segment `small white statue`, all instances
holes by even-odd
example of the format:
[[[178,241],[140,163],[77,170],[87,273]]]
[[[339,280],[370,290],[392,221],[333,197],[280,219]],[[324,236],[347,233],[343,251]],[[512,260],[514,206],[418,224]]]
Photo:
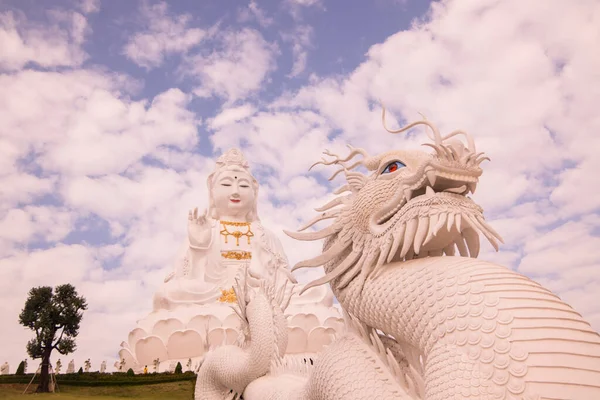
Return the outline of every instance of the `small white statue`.
[[[59,374],[62,366],[62,363],[60,359],[58,359],[56,364],[55,371],[56,374]]]
[[[84,364],[84,372],[88,373],[91,367],[91,363],[90,359],[87,359]]]
[[[6,362],[1,366],[0,367],[0,375],[8,375],[9,373],[9,366],[8,362]]]
[[[67,374],[70,374],[75,372],[75,366],[73,358],[69,363],[67,369]]]
[[[159,372],[160,359],[159,358],[155,358],[157,359],[153,360],[153,364],[154,370],[155,373]]]
[[[101,364],[100,369],[100,373],[105,373],[106,369],[106,361],[103,361]]]
[[[172,373],[175,371],[177,365],[177,361],[171,361],[169,365],[169,367],[168,371]]]

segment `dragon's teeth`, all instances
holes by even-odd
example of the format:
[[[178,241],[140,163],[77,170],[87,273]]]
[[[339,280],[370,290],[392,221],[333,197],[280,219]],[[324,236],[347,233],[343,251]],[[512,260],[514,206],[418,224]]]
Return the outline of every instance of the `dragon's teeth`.
[[[390,251],[393,242],[391,237],[388,237],[388,238],[384,244],[380,249],[380,255],[377,264],[380,265],[380,261],[383,259],[386,259]],[[381,262],[382,265],[384,263],[382,262]]]
[[[464,257],[468,257],[469,255],[467,247],[465,244],[464,239],[462,236],[460,236],[456,239],[455,244],[456,246],[459,251],[460,256]]]
[[[470,182],[468,183],[468,187],[470,191],[470,192],[474,194],[476,190],[477,186],[477,182]]]
[[[436,222],[433,232],[434,237],[446,224],[448,214],[446,213],[440,213],[438,217],[437,224]],[[450,229],[447,230],[450,231]]]
[[[404,196],[408,202],[412,197],[412,189],[406,188],[404,191]]]
[[[401,243],[404,236],[405,230],[405,224],[401,224],[397,230],[393,233],[393,242],[388,255],[387,262],[389,263],[395,255]]]
[[[429,226],[428,233],[424,242],[423,245],[425,245],[434,237],[436,232],[435,229],[438,223],[438,218],[439,218],[438,214],[431,214],[429,218]]]
[[[485,236],[497,252],[498,250],[498,244],[495,239],[493,235],[479,222],[477,218],[471,215],[465,214],[465,219],[473,229],[476,235],[479,231]]]
[[[480,248],[479,235],[477,231],[473,229],[464,229],[463,236],[466,242],[469,252],[470,257],[475,258],[478,256]]]
[[[434,186],[436,181],[437,176],[434,170],[430,170],[426,172],[426,174],[427,178],[431,186]]]
[[[454,224],[455,216],[455,214],[453,213],[448,213],[447,220],[447,230],[450,232]]]
[[[417,229],[418,221],[414,218],[409,220],[407,224],[401,253],[401,257],[405,257],[408,253],[412,246],[415,236]]]
[[[435,193],[435,192],[431,186],[427,186],[425,195],[426,197],[430,197],[436,194]]]
[[[425,239],[427,235],[429,228],[429,217],[427,216],[419,217],[417,230],[415,235],[413,244],[415,253],[418,254]]]

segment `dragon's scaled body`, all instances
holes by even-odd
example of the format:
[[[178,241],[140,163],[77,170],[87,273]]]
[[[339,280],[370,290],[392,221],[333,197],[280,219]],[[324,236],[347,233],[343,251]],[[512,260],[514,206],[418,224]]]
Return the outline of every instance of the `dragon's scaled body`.
[[[244,394],[244,400],[309,400],[368,399],[387,399],[410,400],[417,397],[420,389],[419,383],[409,371],[401,365],[391,352],[384,346],[382,338],[373,330],[349,316],[347,320],[347,332],[322,351],[313,367],[306,364],[282,361],[273,364],[268,374],[249,384]]]
[[[507,268],[477,259],[481,234],[497,249],[502,239],[484,219],[483,210],[467,196],[475,191],[481,172],[480,164],[486,157],[476,151],[473,139],[465,132],[457,131],[443,137],[429,121],[419,121],[392,133],[399,133],[417,125],[427,125],[433,131],[433,154],[416,150],[395,150],[371,157],[364,149],[353,149],[345,159],[327,152],[333,159],[320,164],[341,166],[334,176],[343,171],[348,183],[335,192],[339,196],[318,210],[320,214],[299,230],[303,231],[321,220],[333,219],[332,223],[321,231],[286,233],[299,240],[325,240],[322,255],[300,262],[293,268],[324,267],[326,275],[303,288],[329,283],[347,316],[348,332],[320,353],[313,367],[269,356],[270,367],[261,366],[262,376],[249,380],[243,396],[246,400],[265,399],[328,400],[407,399],[445,400],[450,399],[600,399],[600,337],[580,315],[553,293],[535,282]],[[354,169],[360,165],[371,173],[365,176]],[[362,156],[362,160],[349,164],[355,156]],[[250,333],[252,340],[259,340],[259,334]],[[457,139],[462,135],[467,145]]]
[[[195,400],[214,400],[233,399],[241,395],[249,383],[267,373],[272,362],[283,356],[287,345],[287,324],[283,312],[289,303],[291,292],[286,290],[287,285],[277,285],[276,281],[270,282],[253,278],[247,269],[243,269],[235,280],[234,290],[236,295],[237,306],[233,308],[238,315],[242,324],[242,334],[235,345],[230,345],[218,347],[209,351],[202,362],[198,374],[195,391]],[[276,291],[277,286],[281,288]]]

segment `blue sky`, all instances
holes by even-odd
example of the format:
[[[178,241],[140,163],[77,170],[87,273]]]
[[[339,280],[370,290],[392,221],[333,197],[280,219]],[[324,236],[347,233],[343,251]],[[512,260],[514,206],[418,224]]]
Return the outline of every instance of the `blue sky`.
[[[413,18],[422,16],[429,7],[429,1],[411,1],[379,0],[371,3],[365,2],[321,4],[309,7],[293,6],[286,2],[270,1],[259,4],[260,9],[272,22],[265,26],[250,15],[244,23],[240,23],[240,13],[248,12],[247,3],[234,1],[225,3],[179,0],[168,3],[167,16],[189,15],[189,27],[209,28],[217,23],[222,30],[243,25],[260,31],[266,40],[278,44],[281,54],[277,59],[277,68],[261,88],[261,101],[267,101],[276,97],[284,90],[296,90],[306,82],[310,74],[333,75],[349,73],[363,59],[371,44],[380,42],[400,29],[409,27]],[[82,47],[91,57],[82,66],[101,66],[113,71],[123,72],[144,80],[144,87],[138,94],[141,99],[151,97],[175,85],[183,89],[190,88],[192,84],[189,80],[177,77],[175,72],[181,60],[179,55],[169,55],[163,64],[149,71],[124,58],[122,49],[130,36],[149,25],[140,14],[140,2],[108,2],[95,13],[89,15],[88,22],[93,28],[93,33]],[[319,37],[319,41],[310,44],[310,59],[305,69],[297,77],[288,77],[294,62],[293,50],[282,36],[294,34],[294,29],[299,25],[310,27],[312,36]],[[59,8],[73,8],[72,0],[46,2],[44,8],[37,2],[29,0],[5,0],[0,5],[0,10],[24,12],[30,24],[48,23],[47,10]],[[219,106],[218,101],[197,102],[196,111],[202,113],[214,112]],[[297,17],[292,16],[291,7],[298,7]],[[145,2],[149,6],[157,3]]]
[[[205,180],[218,154],[232,146],[242,147],[261,183],[259,212],[265,225],[279,234],[291,263],[319,251],[318,244],[298,244],[280,233],[308,220],[341,181],[327,183],[328,169],[307,170],[325,148],[344,154],[347,142],[375,154],[391,148],[418,148],[426,136],[420,130],[404,137],[386,134],[381,127],[379,98],[390,108],[390,126],[418,119],[421,111],[444,132],[465,128],[490,158],[474,198],[486,211],[486,217],[507,242],[497,254],[485,246],[480,257],[511,267],[549,286],[600,329],[600,307],[594,299],[600,287],[598,247],[600,240],[598,157],[600,121],[596,109],[600,101],[600,57],[589,51],[600,43],[600,7],[596,1],[488,1],[450,0],[432,3],[413,0],[338,1],[304,0],[238,2],[66,0],[38,2],[30,0],[0,0],[0,193],[0,320],[8,322],[0,331],[7,350],[0,353],[14,367],[25,355],[26,338],[16,321],[29,287],[73,282],[90,301],[75,357],[78,366],[90,356],[97,365],[105,358],[111,366],[121,341],[151,306],[152,295],[170,268],[184,237],[187,210],[206,205]],[[302,282],[315,275],[299,275]]]

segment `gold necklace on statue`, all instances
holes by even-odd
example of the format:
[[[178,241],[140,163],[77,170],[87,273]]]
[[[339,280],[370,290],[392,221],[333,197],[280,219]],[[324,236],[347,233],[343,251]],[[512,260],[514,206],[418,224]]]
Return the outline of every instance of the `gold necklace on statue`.
[[[251,242],[251,237],[255,235],[253,233],[251,230],[251,222],[240,222],[222,221],[221,219],[220,223],[222,224],[223,228],[219,233],[224,237],[225,243],[229,243],[227,242],[228,236],[233,236],[236,240],[236,246],[239,246],[239,241],[240,237],[245,236],[247,237],[247,242],[250,246]],[[238,230],[231,232],[228,230],[227,226],[242,227],[247,227],[246,233]]]

